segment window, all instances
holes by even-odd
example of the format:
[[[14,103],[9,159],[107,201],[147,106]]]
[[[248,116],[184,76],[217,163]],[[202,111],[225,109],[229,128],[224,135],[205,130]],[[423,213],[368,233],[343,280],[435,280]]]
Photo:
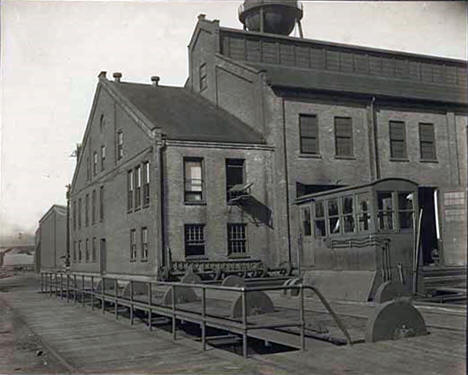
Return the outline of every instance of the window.
[[[398,192],[398,212],[400,229],[413,229],[413,206],[414,194],[409,192]]]
[[[354,218],[353,213],[354,209],[353,204],[354,201],[352,196],[342,197],[342,206],[343,222],[344,232],[347,233],[354,232],[355,226]]]
[[[242,193],[239,191],[229,191],[236,185],[243,185],[244,183],[245,170],[244,169],[244,159],[226,159],[226,184],[227,200],[228,202]]]
[[[133,170],[129,170],[127,174],[127,210],[130,211],[133,209],[133,202],[134,182],[134,174]]]
[[[103,222],[104,218],[104,186],[101,186],[100,189],[100,222]]]
[[[78,243],[78,262],[81,263],[82,259],[81,243],[82,242],[81,239]]]
[[[184,226],[185,238],[185,257],[196,256],[201,256],[205,254],[204,226],[203,224],[187,224]]]
[[[338,200],[336,199],[332,199],[328,201],[328,211],[329,233],[331,234],[335,234],[340,233],[340,221],[338,207]]]
[[[130,232],[130,261],[135,261],[137,256],[136,234],[136,230],[134,229],[133,228]]]
[[[394,121],[390,121],[389,125],[390,137],[390,154],[391,158],[402,159],[406,159],[407,157],[406,141],[405,126],[405,122]]]
[[[89,194],[86,194],[85,199],[85,225],[86,227],[89,226]]]
[[[89,239],[86,239],[85,246],[85,262],[88,263],[90,258],[89,257]]]
[[[98,165],[98,155],[96,151],[93,154],[93,176],[95,176],[97,175]]]
[[[304,154],[319,154],[318,122],[316,115],[306,115],[302,114],[299,116],[300,134],[300,152]]]
[[[368,231],[370,226],[370,222],[371,218],[370,213],[370,194],[368,193],[357,194],[356,200],[357,198],[357,205],[358,231]]]
[[[353,143],[352,122],[351,118],[343,117],[335,117],[335,138],[336,156],[353,156]]]
[[[93,190],[92,193],[92,224],[94,225],[96,222],[96,190]]]
[[[245,254],[246,252],[246,224],[227,224],[228,234],[228,255],[232,255]]]
[[[73,201],[72,207],[73,211],[73,229],[75,232],[76,228],[77,213],[76,211],[77,207],[76,206],[76,201]]]
[[[73,262],[76,263],[77,259],[77,243],[75,240],[73,243]]]
[[[139,209],[141,205],[141,191],[142,181],[141,170],[141,166],[137,166],[135,169],[135,209]]]
[[[88,156],[86,159],[86,162],[87,173],[86,177],[87,175],[87,180],[90,180],[91,178],[90,164],[90,160]]]
[[[141,259],[143,260],[147,260],[148,258],[148,229],[145,227],[144,226],[141,230]]]
[[[314,229],[315,237],[324,237],[326,234],[325,213],[324,206],[323,202],[319,201],[318,200],[315,204],[315,212]]]
[[[122,131],[118,131],[117,136],[117,159],[119,160],[123,158],[123,141],[124,143],[123,133]]]
[[[207,75],[206,64],[204,63],[200,65],[199,70],[199,77],[200,87],[200,91],[202,91],[207,88]]]
[[[81,229],[82,223],[82,200],[83,199],[79,198],[78,203],[78,228]]]
[[[97,250],[96,237],[93,237],[92,242],[92,261],[94,264],[97,260]]]
[[[310,208],[308,207],[306,207],[302,209],[302,215],[303,231],[303,235],[306,236],[310,236],[311,234],[311,221]]]
[[[105,129],[105,118],[103,114],[101,114],[100,119],[100,132],[103,132]]]
[[[184,196],[185,202],[198,202],[203,201],[203,180],[202,159],[188,158],[184,158]]]
[[[101,171],[104,171],[105,169],[105,163],[106,153],[106,149],[104,145],[102,145],[101,148]]]
[[[143,206],[146,207],[149,205],[150,201],[150,166],[149,162],[144,162],[143,165]]]
[[[393,200],[391,192],[377,192],[378,214],[378,230],[393,230]]]
[[[434,125],[427,123],[420,123],[419,126],[420,148],[420,155],[422,160],[436,160],[435,138],[434,133]]]

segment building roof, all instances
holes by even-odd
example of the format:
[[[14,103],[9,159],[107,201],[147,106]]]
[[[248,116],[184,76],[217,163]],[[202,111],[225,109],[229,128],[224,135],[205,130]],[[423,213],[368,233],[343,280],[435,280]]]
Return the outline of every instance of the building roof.
[[[56,212],[58,214],[62,216],[65,216],[66,214],[67,208],[66,206],[54,204],[51,207],[42,217],[39,221],[39,223],[43,222],[52,212]]]
[[[258,144],[265,144],[264,139],[260,134],[238,119],[227,112],[215,106],[210,102],[199,95],[195,95],[187,89],[182,87],[156,86],[145,84],[107,81],[109,84],[128,100],[145,116],[170,139],[177,140]]]

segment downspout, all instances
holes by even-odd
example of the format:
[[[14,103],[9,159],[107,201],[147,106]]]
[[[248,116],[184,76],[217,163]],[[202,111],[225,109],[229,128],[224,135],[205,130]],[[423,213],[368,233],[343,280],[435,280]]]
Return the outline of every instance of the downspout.
[[[161,229],[161,262],[163,267],[165,267],[167,262],[166,251],[166,229],[165,206],[165,197],[164,190],[165,192],[164,179],[164,159],[165,151],[167,146],[165,137],[163,134],[161,140],[161,145],[159,149],[159,157],[160,179],[160,207],[161,213],[160,211]]]
[[[378,145],[377,126],[376,115],[375,106],[374,104],[376,100],[375,96],[372,96],[370,104],[371,118],[371,125],[373,130],[374,150],[375,164],[376,178],[377,180],[381,178],[380,166],[379,157]]]
[[[287,152],[286,131],[285,108],[285,102],[283,97],[282,100],[282,106],[283,128],[283,138],[284,160],[285,169],[286,191],[287,217],[287,226],[288,248],[288,260],[289,264],[292,264],[291,245],[291,238],[290,215],[290,211],[289,190],[289,186],[288,165]]]

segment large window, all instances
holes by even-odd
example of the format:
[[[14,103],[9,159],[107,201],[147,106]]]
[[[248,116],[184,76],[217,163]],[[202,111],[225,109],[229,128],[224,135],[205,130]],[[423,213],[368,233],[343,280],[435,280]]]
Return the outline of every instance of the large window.
[[[398,206],[399,224],[401,230],[408,229],[413,229],[413,207],[414,194],[409,192],[398,192]]]
[[[124,152],[123,148],[124,142],[124,138],[123,133],[122,131],[118,131],[117,134],[117,159],[119,160],[123,158]]]
[[[303,231],[303,235],[305,236],[310,236],[311,234],[311,218],[310,207],[305,207],[301,210],[302,214]]]
[[[142,180],[142,175],[141,166],[137,166],[135,169],[135,209],[139,209],[141,206],[141,200]]]
[[[92,193],[92,224],[94,225],[96,222],[96,190],[93,190]]]
[[[335,117],[334,121],[335,125],[335,148],[336,156],[346,156],[350,157],[353,156],[353,138],[352,119],[347,117]]]
[[[390,154],[391,158],[402,159],[407,159],[406,134],[405,127],[405,123],[400,121],[389,121],[390,143]]]
[[[82,247],[81,245],[82,241],[80,239],[78,242],[78,262],[81,263],[82,259]]]
[[[149,162],[144,162],[143,165],[143,206],[146,207],[149,205],[150,201],[150,166]]]
[[[328,201],[328,211],[329,233],[331,234],[335,234],[340,233],[340,220],[338,208],[338,200],[336,199],[331,199],[329,200]]]
[[[300,152],[304,154],[319,154],[319,147],[318,126],[317,115],[308,115],[302,114],[299,116],[300,136]]]
[[[85,246],[85,262],[88,263],[90,259],[89,254],[90,256],[89,251],[89,239],[86,239]]]
[[[203,167],[202,158],[184,158],[184,198],[185,202],[198,202],[203,201]]]
[[[185,239],[185,253],[186,257],[193,256],[201,256],[205,254],[204,224],[185,224],[184,229],[185,235],[184,233]]]
[[[94,264],[97,260],[97,250],[96,237],[93,237],[92,242],[92,261]]]
[[[247,250],[246,245],[246,224],[238,223],[234,224],[227,224],[228,236],[228,255],[240,255],[245,254]]]
[[[85,226],[88,227],[89,225],[89,194],[86,194],[85,199]]]
[[[226,159],[226,182],[227,200],[228,202],[242,193],[239,191],[230,191],[233,186],[239,185],[243,185],[245,182],[245,163],[244,159]]]
[[[130,211],[133,209],[134,183],[134,171],[130,169],[127,173],[127,210]]]
[[[146,261],[148,258],[148,231],[147,227],[143,227],[142,229],[141,227],[141,259],[142,261]]]
[[[134,229],[133,228],[130,232],[130,261],[135,261],[137,257],[137,251],[136,234],[136,230]]]
[[[100,199],[99,197],[100,203],[100,222],[103,222],[104,218],[104,186],[101,186],[100,189]]]
[[[370,193],[362,193],[357,195],[356,199],[357,197],[358,229],[360,231],[368,231],[370,227],[370,222],[371,218],[370,211]]]
[[[101,147],[101,171],[104,171],[105,167],[106,152],[106,148],[103,144]]]
[[[377,192],[378,214],[378,230],[393,230],[393,217],[394,213],[393,206],[393,200],[391,192]]]
[[[436,160],[435,138],[434,133],[434,125],[429,123],[420,123],[419,126],[420,148],[420,156],[422,160]]]
[[[319,201],[317,201],[315,205],[315,212],[314,227],[315,237],[322,237],[326,236],[325,212],[323,202]]]
[[[82,223],[82,200],[83,199],[79,198],[78,203],[78,228],[81,229]]]
[[[342,212],[343,220],[344,232],[347,233],[354,232],[355,228],[354,215],[354,201],[353,196],[342,197]]]

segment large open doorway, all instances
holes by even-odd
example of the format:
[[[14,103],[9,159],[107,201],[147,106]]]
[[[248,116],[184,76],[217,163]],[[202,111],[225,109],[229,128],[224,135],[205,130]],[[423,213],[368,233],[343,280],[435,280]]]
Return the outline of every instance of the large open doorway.
[[[419,187],[418,193],[419,197],[419,208],[423,209],[423,213],[421,227],[421,246],[423,265],[427,265],[434,262],[433,255],[433,250],[436,249],[438,254],[439,252],[436,224],[437,225],[434,193],[436,189],[432,187]]]

